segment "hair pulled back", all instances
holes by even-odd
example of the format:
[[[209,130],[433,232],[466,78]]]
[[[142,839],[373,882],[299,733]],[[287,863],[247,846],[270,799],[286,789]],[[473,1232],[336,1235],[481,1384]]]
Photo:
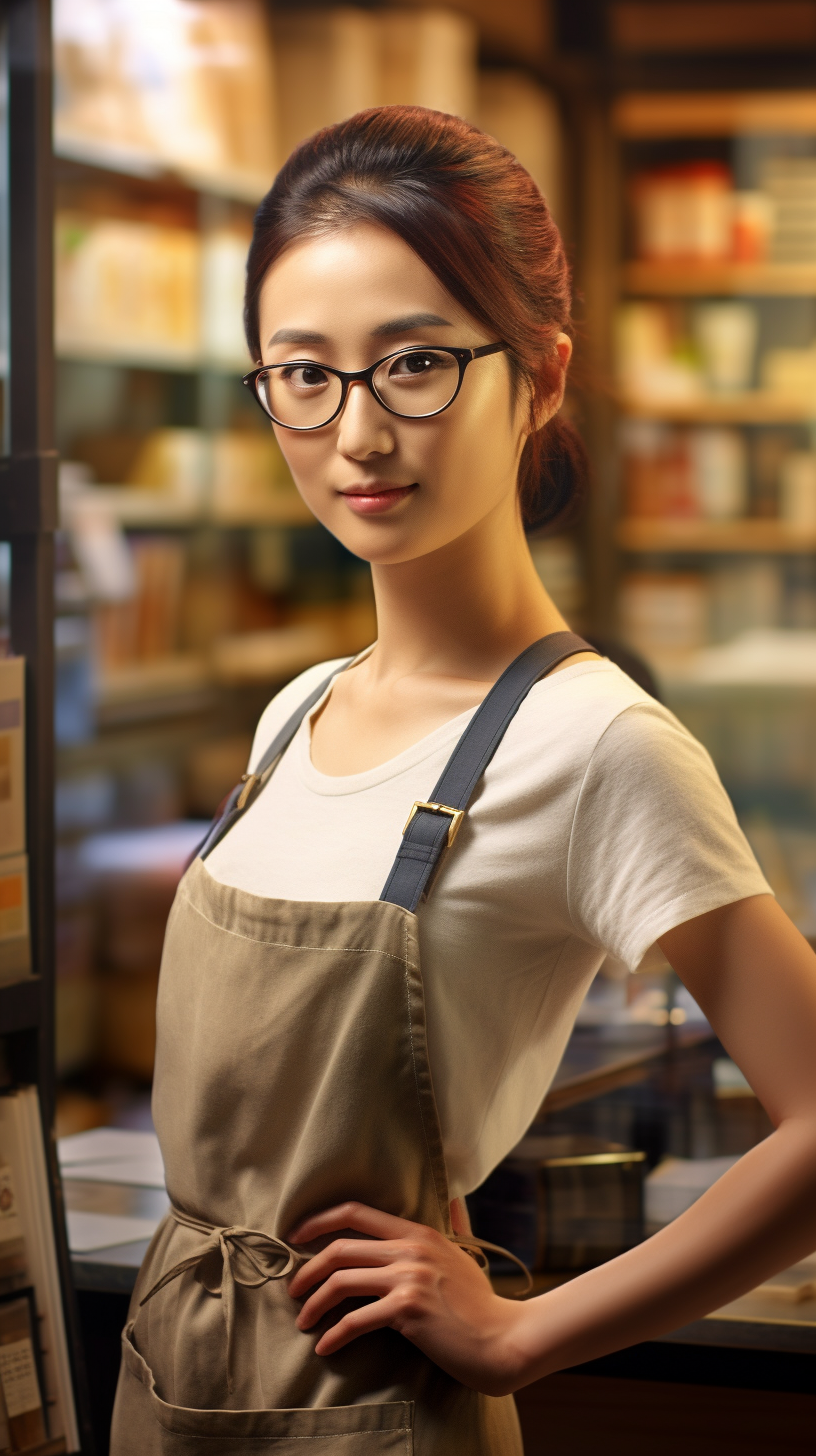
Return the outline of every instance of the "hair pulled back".
[[[514,388],[523,387],[529,396],[531,432],[522,454],[517,483],[523,518],[528,529],[549,525],[571,513],[586,481],[586,457],[580,439],[567,421],[557,414],[539,431],[533,427],[541,409],[559,386],[560,364],[555,345],[558,333],[570,330],[570,273],[559,231],[535,182],[513,156],[494,139],[457,117],[419,107],[391,106],[369,109],[315,134],[294,150],[258,209],[247,265],[244,325],[251,356],[260,362],[259,295],[267,271],[287,245],[298,238],[366,222],[386,227],[409,245],[458,303],[496,339],[506,343]]]

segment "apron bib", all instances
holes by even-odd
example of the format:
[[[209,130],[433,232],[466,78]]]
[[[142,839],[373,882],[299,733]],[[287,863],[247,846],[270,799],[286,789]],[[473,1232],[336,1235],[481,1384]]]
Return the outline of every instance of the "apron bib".
[[[307,1333],[294,1324],[300,1306],[287,1293],[287,1275],[319,1247],[291,1248],[286,1233],[308,1214],[351,1198],[434,1228],[452,1239],[447,1177],[427,1050],[424,1000],[414,912],[504,731],[530,686],[565,657],[587,649],[582,639],[561,632],[534,644],[506,671],[473,716],[428,803],[415,805],[380,902],[330,903],[274,901],[220,884],[207,872],[205,857],[261,790],[303,718],[327,688],[323,683],[280,732],[254,774],[237,790],[179,886],[167,928],[159,985],[153,1109],[172,1207],[154,1235],[137,1279],[127,1326],[112,1431],[111,1456],[259,1456],[309,1456],[522,1456],[514,1398],[487,1396],[463,1387],[397,1332],[366,1333],[330,1357],[313,1353],[319,1334],[343,1315],[346,1303]]]

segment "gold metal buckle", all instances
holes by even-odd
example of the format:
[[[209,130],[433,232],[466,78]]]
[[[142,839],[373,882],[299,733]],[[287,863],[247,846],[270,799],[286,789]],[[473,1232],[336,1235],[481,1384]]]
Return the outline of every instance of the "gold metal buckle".
[[[451,816],[451,822],[448,828],[446,846],[450,847],[453,843],[465,814],[465,809],[457,809],[438,803],[432,802],[416,801],[413,805],[403,830],[404,836],[418,810],[424,810]]]
[[[253,773],[245,773],[242,777],[242,782],[244,786],[236,802],[235,808],[239,811],[243,810],[257,783],[260,782],[260,776]]]

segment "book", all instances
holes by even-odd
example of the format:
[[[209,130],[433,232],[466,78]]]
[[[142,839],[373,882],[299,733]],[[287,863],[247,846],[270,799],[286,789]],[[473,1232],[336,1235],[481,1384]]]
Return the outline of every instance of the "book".
[[[378,13],[379,43],[380,103],[418,105],[474,120],[477,107],[477,65],[478,33],[476,23],[468,16],[448,10],[423,8],[416,11],[386,10]]]
[[[49,1438],[43,1399],[42,1355],[39,1345],[34,1291],[30,1287],[16,1294],[0,1297],[0,1452],[5,1438],[9,1452],[21,1452],[40,1447]]]
[[[25,659],[18,657],[0,658],[0,856],[24,853],[26,847],[25,826],[25,768],[24,739],[25,725],[24,680]]]
[[[478,77],[478,125],[511,151],[530,174],[543,194],[556,221],[562,221],[562,141],[560,115],[555,97],[531,77],[517,70],[483,70]]]
[[[25,853],[0,857],[0,985],[15,982],[30,974],[32,969],[31,960],[28,892],[28,862]]]
[[[32,1289],[39,1339],[31,1345],[42,1350],[42,1364],[39,1379],[50,1441],[64,1441],[67,1452],[79,1451],[79,1440],[52,1217],[52,1211],[38,1095],[36,1087],[21,1087],[0,1097],[0,1165],[5,1171],[0,1179],[0,1204],[10,1199],[24,1244],[28,1283]],[[33,1398],[31,1384],[20,1355],[17,1370],[20,1390],[26,1389],[25,1402]],[[3,1324],[0,1316],[0,1381],[3,1377],[2,1362]]]
[[[284,12],[275,16],[275,51],[279,105],[281,161],[306,137],[359,111],[382,104],[418,105],[472,118],[476,111],[478,26],[468,16],[443,9],[392,10],[370,11],[343,6],[329,9]]]
[[[376,15],[343,5],[329,10],[283,12],[275,17],[275,55],[280,123],[279,131],[280,161],[284,161],[291,151],[308,136],[363,109],[379,104],[379,33]]]

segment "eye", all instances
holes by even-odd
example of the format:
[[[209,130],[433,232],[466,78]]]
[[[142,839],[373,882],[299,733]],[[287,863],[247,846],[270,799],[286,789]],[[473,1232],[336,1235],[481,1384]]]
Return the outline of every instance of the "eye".
[[[313,391],[326,385],[329,381],[327,374],[321,367],[315,364],[291,364],[283,366],[276,371],[279,377],[296,390],[307,391]]]
[[[455,362],[452,356],[441,351],[429,350],[419,350],[401,355],[390,362],[388,374],[389,380],[410,380],[455,367]]]

